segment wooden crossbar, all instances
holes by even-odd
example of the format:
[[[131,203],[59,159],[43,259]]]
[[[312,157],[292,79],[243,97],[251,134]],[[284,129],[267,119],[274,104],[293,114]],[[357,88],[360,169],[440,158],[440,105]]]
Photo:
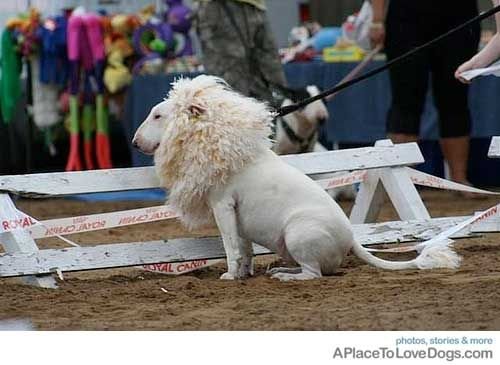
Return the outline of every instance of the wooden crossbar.
[[[60,249],[45,249],[34,252],[18,252],[0,255],[0,277],[8,277],[47,274],[58,271],[65,272],[103,269],[161,263],[190,261],[195,260],[225,258],[225,253],[220,237],[206,238],[176,239],[165,241],[159,241],[113,244],[105,244],[89,247],[75,247]],[[369,224],[353,225],[355,238],[364,245],[370,245],[395,242],[407,242],[425,239],[434,236],[438,233],[459,223],[468,217],[449,217],[427,220],[421,220],[404,222],[400,221]],[[254,245],[254,254],[260,255],[273,253],[259,245]],[[467,230],[459,233],[455,238],[468,236],[471,232]]]
[[[138,168],[130,168],[73,172],[49,173],[22,175],[10,175],[0,176],[0,191],[30,197],[49,197],[76,194],[107,192],[155,188],[159,187],[159,182],[153,167],[142,167]],[[425,162],[416,142],[390,146],[379,146],[295,155],[282,156],[283,160],[306,174],[317,174],[351,170],[358,170],[411,165]]]
[[[423,163],[424,159],[419,148],[417,143],[413,143],[398,144],[390,146],[378,146],[321,152],[281,156],[285,162],[297,168],[306,174],[317,174],[344,171],[350,171],[388,167],[413,165]]]

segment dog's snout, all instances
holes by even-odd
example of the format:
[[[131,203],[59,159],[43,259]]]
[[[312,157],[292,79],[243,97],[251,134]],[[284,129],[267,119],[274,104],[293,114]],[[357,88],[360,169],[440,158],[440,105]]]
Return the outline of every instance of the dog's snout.
[[[322,125],[326,123],[327,119],[328,118],[320,118],[318,121],[320,125]]]
[[[132,146],[135,148],[139,148],[138,142],[135,138],[132,142]]]

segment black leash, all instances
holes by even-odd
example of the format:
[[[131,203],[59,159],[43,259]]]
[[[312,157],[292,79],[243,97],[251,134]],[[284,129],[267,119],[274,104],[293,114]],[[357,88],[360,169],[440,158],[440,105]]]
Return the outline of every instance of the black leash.
[[[303,100],[297,103],[289,105],[279,108],[277,116],[283,116],[296,111],[317,100],[323,99],[328,96],[364,80],[379,73],[384,71],[397,63],[401,62],[418,52],[426,48],[433,46],[440,41],[457,32],[463,29],[483,20],[500,11],[500,4],[487,11],[477,16],[430,41],[409,51],[387,63],[364,74],[358,77],[340,84],[317,95]]]

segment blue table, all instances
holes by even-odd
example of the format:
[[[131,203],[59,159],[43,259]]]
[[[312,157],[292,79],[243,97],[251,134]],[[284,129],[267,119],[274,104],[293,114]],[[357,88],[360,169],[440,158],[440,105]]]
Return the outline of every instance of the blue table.
[[[382,73],[340,92],[328,105],[331,117],[325,127],[325,133],[330,141],[339,143],[346,146],[371,145],[376,140],[385,138],[385,118],[390,102],[391,95],[387,73]],[[481,185],[500,185],[500,161],[487,160],[486,153],[491,135],[500,135],[500,104],[496,100],[496,96],[500,94],[500,79],[493,77],[483,77],[472,84],[470,91],[470,105],[473,118],[470,173],[472,182]],[[129,142],[136,129],[145,118],[152,107],[166,96],[171,84],[179,75],[160,75],[158,76],[139,76],[134,79],[129,89],[126,102],[124,126]],[[314,84],[324,89],[331,87],[340,81],[356,64],[350,63],[333,63],[311,62],[309,63],[294,63],[285,65],[285,73],[290,86],[297,87]],[[432,104],[432,96],[430,91],[422,119],[420,135],[423,141],[421,145],[427,162],[423,169],[438,175],[442,175],[442,159],[438,146],[437,113]],[[151,165],[152,159],[133,150],[132,161],[134,166]],[[372,62],[368,69],[380,66],[382,61]]]

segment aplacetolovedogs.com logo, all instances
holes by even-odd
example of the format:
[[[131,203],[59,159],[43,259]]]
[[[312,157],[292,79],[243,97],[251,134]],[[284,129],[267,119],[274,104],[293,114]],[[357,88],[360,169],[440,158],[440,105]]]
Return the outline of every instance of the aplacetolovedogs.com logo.
[[[459,359],[494,359],[494,354],[492,348],[495,341],[491,338],[475,338],[474,337],[433,337],[427,338],[401,337],[396,340],[394,345],[365,348],[358,346],[339,346],[334,349],[333,358],[337,360],[346,359],[420,359],[442,359],[450,362]]]

